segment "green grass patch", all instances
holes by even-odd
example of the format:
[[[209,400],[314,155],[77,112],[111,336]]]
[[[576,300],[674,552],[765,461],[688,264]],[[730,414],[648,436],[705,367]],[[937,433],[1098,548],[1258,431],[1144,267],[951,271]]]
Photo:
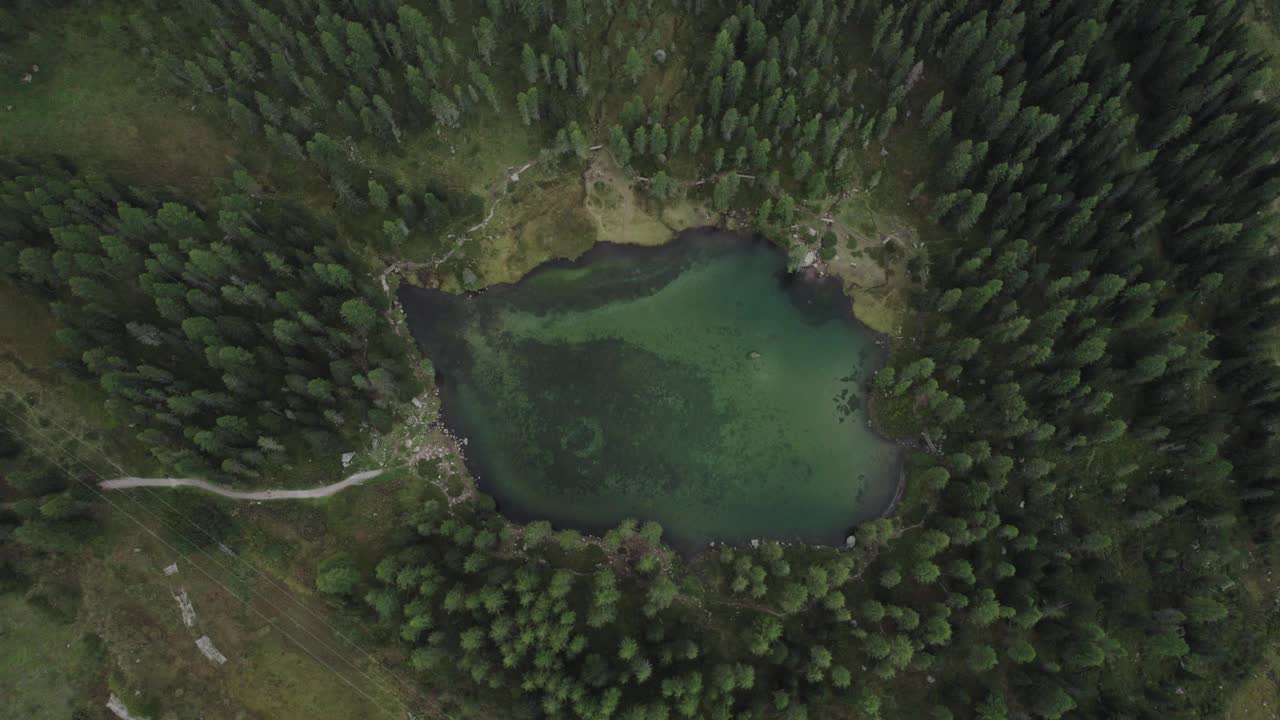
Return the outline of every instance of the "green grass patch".
[[[407,468],[390,471],[367,485],[349,489],[321,501],[325,522],[325,554],[345,552],[355,558],[362,571],[371,576],[374,567],[392,549],[403,544],[411,533],[408,520],[429,497],[439,494],[412,470]]]
[[[537,128],[523,126],[516,112],[486,113],[469,118],[463,127],[448,131],[432,130],[411,135],[400,145],[391,150],[378,151],[370,145],[370,150],[374,152],[373,165],[390,173],[402,186],[413,188],[421,186],[424,179],[432,179],[485,196],[487,205],[492,199],[491,194],[499,190],[508,179],[512,169],[517,169],[538,157],[542,144]]]
[[[900,334],[903,311],[905,313],[905,304],[896,291],[884,294],[856,289],[847,290],[851,296],[854,315],[861,322],[876,332],[895,337]]]
[[[676,230],[688,227],[691,223],[670,224],[662,208],[651,212],[642,195],[632,186],[630,177],[620,170],[606,150],[596,155],[586,173],[587,182],[586,209],[597,228],[601,240],[616,243],[644,245],[659,245],[673,238]]]
[[[384,714],[364,693],[388,709],[398,708],[396,701],[344,662],[346,657],[365,670],[364,655],[335,636],[329,626],[338,626],[346,637],[368,640],[315,598],[313,588],[298,582],[328,551],[354,543],[345,530],[327,528],[324,511],[315,504],[277,503],[277,510],[299,509],[314,519],[319,531],[311,543],[295,542],[292,522],[278,522],[259,506],[222,500],[216,504],[235,518],[236,530],[209,528],[250,563],[291,587],[291,595],[321,615],[316,618],[247,566],[219,553],[213,543],[183,558],[122,516],[106,516],[102,538],[91,555],[68,565],[84,589],[78,617],[68,626],[49,623],[14,596],[0,596],[0,697],[11,698],[9,683],[24,682],[20,696],[48,696],[50,702],[20,716],[32,718],[65,718],[67,708],[80,704],[100,710],[110,690],[120,696],[134,713],[145,717],[257,717],[277,719],[343,720]],[[229,660],[218,666],[201,656],[194,640],[207,634]],[[197,616],[195,628],[183,626],[173,594],[187,590]],[[289,542],[292,554],[279,564],[267,563],[258,550]],[[193,539],[199,532],[174,516],[150,522],[162,535],[170,524]],[[369,506],[357,502],[352,522],[384,527],[361,513]],[[137,517],[151,517],[120,494],[114,498]],[[177,560],[179,573],[165,577],[160,568]],[[394,490],[395,482],[354,491]],[[12,640],[25,650],[18,655],[7,650]],[[356,682],[352,688],[329,667]],[[187,515],[205,526],[207,517]],[[97,635],[77,640],[86,629]]]
[[[230,668],[231,674],[226,686],[235,703],[272,720],[313,720],[317,718],[373,718],[383,714],[379,707],[301,651],[290,641],[275,631],[267,631],[253,641],[244,658]],[[398,707],[390,698],[374,696],[378,703],[390,709]]]
[[[47,369],[60,354],[62,350],[55,336],[57,324],[45,302],[15,286],[5,279],[0,279],[0,308],[5,309],[0,314],[0,357],[8,355],[30,369]]]
[[[1266,654],[1264,662],[1252,673],[1250,678],[1236,688],[1227,701],[1223,716],[1225,720],[1273,720],[1280,712],[1280,651],[1273,649]]]
[[[66,717],[65,713],[81,699],[94,679],[92,662],[98,655],[98,645],[91,636],[84,636],[76,625],[56,622],[33,608],[17,594],[0,595],[0,697],[4,698],[6,716],[36,719]]]
[[[5,50],[10,62],[0,81],[0,155],[37,157],[55,154],[66,157],[87,171],[107,173],[130,182],[179,188],[210,198],[217,179],[230,175],[227,158],[245,149],[214,128],[192,101],[156,93],[157,83],[151,70],[140,62],[138,54],[127,48],[120,29],[104,30],[116,25],[117,18],[96,6],[49,14],[43,25],[51,30],[30,33],[26,39]],[[21,81],[21,72],[30,72],[32,80],[28,83]]]
[[[472,241],[465,246],[456,264],[462,288],[474,288],[502,282],[514,282],[538,265],[555,258],[575,258],[587,250],[597,241],[597,225],[583,205],[583,191],[576,173],[558,173],[544,179],[531,177],[514,184],[499,205],[492,222]]]

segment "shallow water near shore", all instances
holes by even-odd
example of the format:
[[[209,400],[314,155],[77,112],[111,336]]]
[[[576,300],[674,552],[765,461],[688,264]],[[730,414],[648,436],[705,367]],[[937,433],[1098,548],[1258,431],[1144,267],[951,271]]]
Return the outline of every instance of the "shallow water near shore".
[[[689,230],[667,245],[647,248],[600,244],[576,261],[547,263],[517,283],[459,296],[405,285],[399,292],[413,336],[440,374],[445,423],[467,440],[467,461],[482,490],[496,498],[501,512],[516,520],[547,519],[557,526],[598,532],[628,517],[661,522],[670,543],[685,550],[711,541],[742,542],[754,538],[840,543],[850,527],[883,511],[895,493],[899,450],[870,430],[865,414],[864,387],[883,355],[872,332],[857,323],[838,284],[787,274],[785,254],[767,242],[721,231]]]

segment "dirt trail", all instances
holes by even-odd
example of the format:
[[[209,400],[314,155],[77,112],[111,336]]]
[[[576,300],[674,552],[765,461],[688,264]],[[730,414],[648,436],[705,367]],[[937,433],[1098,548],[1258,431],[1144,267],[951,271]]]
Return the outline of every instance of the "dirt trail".
[[[144,487],[194,487],[226,497],[241,500],[290,500],[328,497],[347,488],[362,484],[383,474],[385,469],[377,469],[354,474],[338,482],[325,486],[302,490],[283,489],[254,491],[238,491],[214,484],[201,479],[187,478],[149,478],[125,477],[103,481],[98,485],[105,490],[111,490]]]

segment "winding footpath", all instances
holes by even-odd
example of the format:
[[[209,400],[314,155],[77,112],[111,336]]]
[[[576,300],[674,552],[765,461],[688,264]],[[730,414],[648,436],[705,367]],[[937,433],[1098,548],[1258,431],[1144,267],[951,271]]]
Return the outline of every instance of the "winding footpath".
[[[242,491],[234,490],[199,479],[189,478],[152,478],[124,477],[100,482],[98,486],[105,490],[113,490],[146,487],[195,487],[222,496],[239,500],[288,500],[322,498],[333,495],[347,488],[362,484],[383,474],[384,468],[356,473],[338,482],[325,486],[302,490],[285,489],[254,491]]]

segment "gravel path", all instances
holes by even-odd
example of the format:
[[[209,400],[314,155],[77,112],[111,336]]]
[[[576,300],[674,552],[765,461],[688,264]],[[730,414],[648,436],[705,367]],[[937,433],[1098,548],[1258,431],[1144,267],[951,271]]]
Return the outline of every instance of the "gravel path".
[[[245,491],[234,490],[199,479],[187,478],[149,478],[125,477],[103,481],[98,485],[105,490],[112,490],[143,487],[196,487],[229,498],[241,500],[286,500],[328,497],[349,487],[355,486],[382,475],[385,471],[380,469],[357,473],[330,485],[304,490],[281,489],[277,490]]]

